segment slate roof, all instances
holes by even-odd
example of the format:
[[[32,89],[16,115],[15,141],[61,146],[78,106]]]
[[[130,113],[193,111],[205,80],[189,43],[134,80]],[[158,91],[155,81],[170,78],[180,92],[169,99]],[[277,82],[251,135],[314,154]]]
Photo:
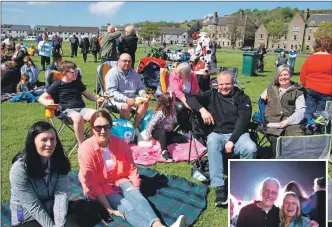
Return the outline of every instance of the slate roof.
[[[7,31],[31,31],[31,29],[30,25],[12,25],[10,28],[6,28]]]
[[[181,35],[186,32],[187,32],[187,30],[183,28],[174,28],[162,27],[161,30],[161,34],[166,35]]]
[[[99,29],[98,27],[86,27],[68,26],[56,26],[40,25],[36,25],[34,29],[35,30],[37,30],[37,28],[40,28],[40,31],[44,31],[44,28],[48,29],[45,31],[50,32],[61,32],[78,33],[98,33]]]
[[[312,14],[314,15],[310,15],[308,20],[306,22],[308,25],[310,22],[314,22],[313,26],[316,27],[322,22],[332,22],[332,14]]]

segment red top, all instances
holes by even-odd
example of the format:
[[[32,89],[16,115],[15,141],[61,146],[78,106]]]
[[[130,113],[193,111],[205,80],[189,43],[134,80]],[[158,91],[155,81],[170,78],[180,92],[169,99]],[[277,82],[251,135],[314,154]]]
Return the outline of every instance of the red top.
[[[103,158],[103,154],[94,135],[83,142],[78,151],[78,159],[80,168],[78,176],[83,188],[83,193],[93,199],[103,192],[105,196],[111,194],[120,192],[118,187],[121,182],[130,181],[135,187],[139,187],[141,182],[137,169],[132,157],[132,151],[126,142],[120,138],[112,135],[109,142],[109,148],[112,153],[112,158],[115,163],[114,169],[108,172]]]
[[[300,79],[301,83],[305,88],[314,90],[323,94],[332,95],[332,54],[313,54],[307,58],[302,67],[300,74]]]

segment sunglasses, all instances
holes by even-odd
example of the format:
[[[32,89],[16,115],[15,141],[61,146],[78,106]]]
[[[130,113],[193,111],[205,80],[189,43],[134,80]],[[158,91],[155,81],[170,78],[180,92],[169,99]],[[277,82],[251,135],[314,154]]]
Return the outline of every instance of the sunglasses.
[[[93,127],[97,132],[101,132],[103,128],[105,132],[106,131],[110,131],[112,129],[112,125],[110,124],[101,126],[100,125],[94,126]]]

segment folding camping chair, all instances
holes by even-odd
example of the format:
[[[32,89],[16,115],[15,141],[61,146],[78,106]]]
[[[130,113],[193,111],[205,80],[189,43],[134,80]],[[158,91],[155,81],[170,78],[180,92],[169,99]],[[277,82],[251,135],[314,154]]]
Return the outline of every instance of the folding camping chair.
[[[55,112],[54,116],[46,116],[49,123],[51,123],[54,128],[55,128],[58,135],[63,131],[65,127],[69,128],[71,131],[75,133],[73,127],[73,123],[70,118],[69,118],[60,110],[56,110],[56,111],[53,109]],[[53,70],[50,70],[47,75],[48,86],[50,86],[54,81],[62,79],[63,75],[57,71]],[[68,158],[77,147],[78,146],[78,142],[76,142],[72,149],[68,152]],[[54,118],[61,122],[59,127],[56,127],[56,125],[53,119]],[[79,75],[78,79],[80,79],[81,81],[82,75],[82,71],[78,67]],[[84,132],[84,136],[86,137],[87,136],[89,131],[87,126]],[[84,121],[85,124],[89,121]]]
[[[326,102],[325,111],[328,113],[329,117],[329,122],[327,126],[325,128],[325,134],[331,134],[332,132],[332,101],[328,101]]]
[[[120,114],[120,110],[114,105],[110,102],[111,94],[106,94],[106,83],[105,79],[108,72],[111,68],[117,65],[117,61],[108,61],[97,67],[97,71],[96,90],[96,94],[100,96],[105,98],[105,100],[103,104],[102,103],[102,107],[105,107],[115,119],[119,119],[118,118],[115,114]],[[136,113],[136,109],[131,109],[131,114],[128,120],[130,120],[134,117]]]
[[[328,226],[331,226],[332,222],[332,179],[328,178],[328,189],[327,187],[328,193],[327,192],[328,196],[328,223],[329,221]]]
[[[232,68],[220,67],[219,69],[219,73],[228,71],[232,75],[233,79],[233,81],[234,85],[241,89],[242,89],[246,88],[242,85],[244,85],[251,82],[250,81],[244,82],[240,82],[238,79],[238,69],[236,68]],[[218,86],[218,84],[217,79],[215,79],[211,81],[211,87],[213,88],[217,88]]]
[[[149,94],[151,94],[156,97],[158,95],[157,91],[159,90],[159,95],[163,89],[165,90],[163,86],[164,86],[162,81],[166,81],[167,71],[167,65],[165,60],[157,58],[149,57],[143,57],[140,61],[137,69],[137,73],[139,73],[142,77],[143,82],[145,87]],[[162,79],[160,78],[163,77]]]
[[[327,159],[330,155],[332,138],[332,134],[324,134],[320,135],[298,136],[282,136],[278,137],[277,141],[276,150],[276,158],[279,159]]]
[[[265,144],[269,142],[266,135],[266,127],[264,113],[265,115],[265,109],[266,101],[259,97],[258,102],[258,112],[255,112],[252,118],[252,121],[249,126],[251,138],[252,138],[258,147],[258,150],[264,146]],[[262,134],[263,136],[260,138],[259,139],[258,133]]]

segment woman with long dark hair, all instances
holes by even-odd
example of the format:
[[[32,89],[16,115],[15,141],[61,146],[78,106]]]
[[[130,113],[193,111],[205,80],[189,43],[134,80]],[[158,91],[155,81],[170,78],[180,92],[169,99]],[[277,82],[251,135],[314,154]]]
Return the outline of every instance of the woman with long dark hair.
[[[71,169],[70,163],[64,152],[62,145],[53,126],[47,122],[39,121],[32,125],[28,132],[25,144],[25,148],[13,159],[13,164],[10,171],[11,196],[10,201],[11,216],[12,226],[41,226],[45,227],[62,226],[66,225],[71,226],[75,224],[66,222],[68,203],[68,174]]]

